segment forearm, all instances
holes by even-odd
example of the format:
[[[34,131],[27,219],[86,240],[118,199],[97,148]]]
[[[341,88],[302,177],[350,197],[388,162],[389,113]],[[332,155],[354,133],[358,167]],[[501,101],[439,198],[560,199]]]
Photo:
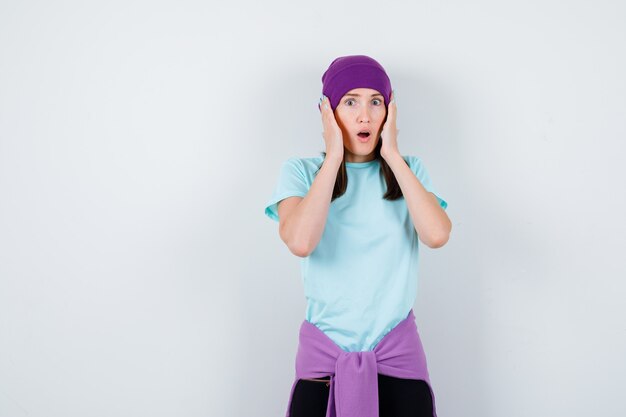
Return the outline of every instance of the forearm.
[[[321,238],[325,227],[337,173],[343,160],[327,156],[324,161],[305,197],[301,200],[297,206],[284,221],[284,228],[283,232],[287,245],[293,253],[303,256],[307,256],[315,249]]]
[[[401,189],[416,231],[421,241],[431,248],[437,248],[443,246],[448,240],[451,229],[451,222],[444,210],[443,210],[434,194],[426,190],[405,161],[400,154],[397,154],[386,160],[393,172]]]

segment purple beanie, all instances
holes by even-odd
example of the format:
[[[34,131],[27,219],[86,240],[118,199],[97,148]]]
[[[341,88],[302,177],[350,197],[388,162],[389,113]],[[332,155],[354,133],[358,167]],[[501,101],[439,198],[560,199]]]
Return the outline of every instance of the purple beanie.
[[[339,57],[332,61],[329,67],[322,76],[323,89],[322,90],[323,94],[329,98],[331,108],[335,110],[344,94],[355,88],[369,88],[374,89],[381,93],[385,99],[386,108],[390,102],[391,86],[390,80],[384,69],[377,61],[370,57],[363,55],[351,55]]]

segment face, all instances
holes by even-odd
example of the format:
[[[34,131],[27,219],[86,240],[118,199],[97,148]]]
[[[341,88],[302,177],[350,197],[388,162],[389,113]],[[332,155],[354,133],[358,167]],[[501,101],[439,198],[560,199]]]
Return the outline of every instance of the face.
[[[347,162],[364,162],[375,159],[375,149],[378,143],[387,112],[383,96],[376,90],[368,88],[357,88],[349,91],[342,97],[334,112],[337,122],[343,133],[344,149]],[[359,132],[368,132],[369,136],[364,137]]]

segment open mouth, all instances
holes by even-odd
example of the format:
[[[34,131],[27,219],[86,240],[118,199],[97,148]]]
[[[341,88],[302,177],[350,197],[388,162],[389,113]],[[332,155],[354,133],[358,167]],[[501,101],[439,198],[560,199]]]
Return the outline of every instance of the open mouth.
[[[359,142],[364,143],[369,142],[370,137],[371,135],[369,131],[362,131],[357,134]]]

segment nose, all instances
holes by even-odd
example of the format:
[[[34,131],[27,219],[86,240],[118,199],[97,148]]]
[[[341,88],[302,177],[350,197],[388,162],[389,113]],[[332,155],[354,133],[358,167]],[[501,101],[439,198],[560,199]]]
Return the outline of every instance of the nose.
[[[370,117],[369,110],[367,106],[363,106],[359,112],[358,117],[359,122],[368,122],[370,121]]]

